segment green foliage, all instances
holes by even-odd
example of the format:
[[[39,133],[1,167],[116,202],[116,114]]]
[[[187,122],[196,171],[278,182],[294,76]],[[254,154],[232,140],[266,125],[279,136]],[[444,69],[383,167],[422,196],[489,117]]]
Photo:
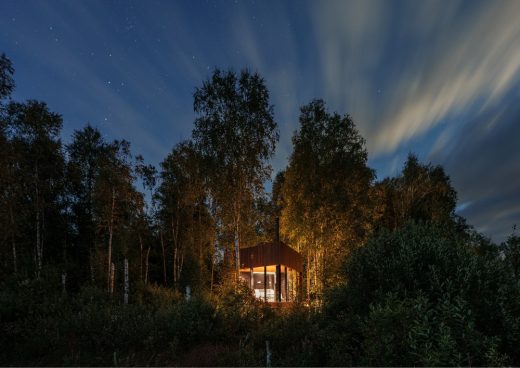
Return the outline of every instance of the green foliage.
[[[6,56],[3,52],[0,56],[0,103],[5,98],[10,96],[15,87],[15,83],[13,78],[14,70],[12,63]]]
[[[319,347],[321,342],[317,337],[321,335],[318,324],[319,317],[302,306],[296,305],[294,308],[282,309],[275,314],[254,333],[254,338],[257,342],[259,348],[265,346],[265,341],[269,341],[270,347],[272,351],[272,362],[274,366],[313,366],[322,364]]]
[[[375,203],[374,220],[376,227],[391,229],[399,228],[411,220],[429,222],[445,225],[452,225],[456,217],[454,213],[457,199],[457,194],[444,170],[441,166],[436,166],[421,164],[415,155],[410,154],[400,175],[394,178],[387,178],[373,187],[373,199]]]
[[[258,220],[258,212],[254,210],[255,201],[263,195],[263,183],[270,178],[271,168],[268,161],[274,153],[279,136],[272,106],[269,101],[269,92],[263,79],[259,74],[243,70],[238,74],[231,70],[226,72],[216,69],[208,80],[204,81],[202,86],[196,89],[194,95],[194,110],[197,115],[194,123],[195,127],[192,134],[195,145],[203,160],[208,193],[211,200],[211,210],[214,215],[219,248],[223,252],[226,263],[235,269],[235,277],[238,277],[239,259],[239,249],[242,244],[254,243],[258,240],[253,232],[248,231]]]
[[[508,237],[506,242],[501,245],[501,249],[503,253],[506,262],[511,268],[516,278],[520,277],[520,237],[514,233]]]
[[[220,285],[216,291],[215,303],[217,313],[225,320],[229,321],[226,327],[229,336],[244,336],[253,329],[254,330],[259,326],[263,319],[268,318],[271,312],[260,300],[256,299],[249,288],[245,284],[241,283],[237,285],[231,282],[225,282]]]
[[[474,316],[465,301],[459,298],[453,300],[445,299],[432,304],[424,295],[414,298],[400,299],[394,294],[389,294],[383,303],[372,306],[363,326],[364,344],[364,349],[363,363],[369,365],[410,365],[433,366],[478,365],[493,364],[482,353],[491,348],[490,341],[475,328]]]
[[[363,326],[357,331],[359,340],[363,341],[361,359],[356,363],[366,365],[484,365],[501,364],[516,359],[517,353],[513,345],[518,339],[519,305],[519,286],[502,260],[487,253],[482,255],[474,251],[474,245],[439,228],[411,223],[400,230],[393,232],[384,231],[374,237],[363,247],[355,251],[349,259],[345,267],[346,286],[339,288],[330,294],[326,314],[332,318],[337,313],[350,313],[360,316]]]
[[[370,232],[371,226],[370,221],[371,213],[368,193],[375,173],[367,165],[367,152],[365,146],[365,141],[358,131],[351,117],[328,112],[323,100],[315,100],[301,108],[300,127],[293,137],[293,151],[286,171],[276,178],[273,188],[273,196],[281,210],[281,223],[282,235],[294,246],[307,256],[306,262],[309,290],[306,292],[317,296],[318,302],[325,287],[335,285],[341,282],[338,278],[338,271],[349,252],[363,242]]]

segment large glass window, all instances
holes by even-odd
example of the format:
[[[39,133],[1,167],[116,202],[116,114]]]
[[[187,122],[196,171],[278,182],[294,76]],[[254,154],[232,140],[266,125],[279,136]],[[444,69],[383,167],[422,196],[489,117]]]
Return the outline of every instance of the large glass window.
[[[275,300],[275,296],[276,274],[273,272],[267,272],[266,277],[266,281],[267,281],[265,289],[267,297],[267,301],[274,302]],[[253,275],[254,287],[255,295],[257,298],[264,299],[264,272],[254,272]]]
[[[256,297],[262,300],[267,296],[267,301],[272,302],[276,302],[277,288],[276,265],[271,265],[266,267],[267,271],[266,276],[265,294],[264,291],[264,267],[262,266],[251,269],[246,269],[244,268],[240,270],[240,280],[253,289],[255,297]],[[298,289],[298,273],[293,269],[284,265],[280,265],[280,282],[281,302],[295,301]]]

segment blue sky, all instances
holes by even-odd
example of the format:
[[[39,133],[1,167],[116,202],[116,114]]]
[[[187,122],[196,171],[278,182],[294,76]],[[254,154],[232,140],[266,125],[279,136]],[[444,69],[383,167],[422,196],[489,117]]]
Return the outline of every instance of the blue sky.
[[[4,0],[0,3],[0,52],[5,52],[15,65],[17,87],[13,97],[18,100],[33,98],[45,101],[64,118],[63,138],[66,143],[73,131],[89,122],[100,129],[107,138],[124,138],[131,141],[134,152],[143,154],[146,160],[155,164],[161,161],[176,143],[190,136],[193,125],[192,93],[215,67],[240,69],[246,67],[261,74],[266,79],[280,131],[280,141],[272,164],[275,171],[284,167],[291,152],[291,137],[298,124],[299,107],[315,98],[324,98],[330,110],[351,115],[367,142],[370,165],[375,168],[379,179],[399,173],[408,152],[416,152],[422,161],[445,166],[459,197],[459,213],[478,229],[497,241],[502,241],[520,220],[520,1],[515,1],[221,1],[32,1]]]

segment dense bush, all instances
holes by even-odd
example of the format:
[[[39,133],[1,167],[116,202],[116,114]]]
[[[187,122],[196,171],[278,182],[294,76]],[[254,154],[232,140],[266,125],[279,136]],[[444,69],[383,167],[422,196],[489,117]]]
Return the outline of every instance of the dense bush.
[[[498,252],[480,252],[478,246],[459,236],[428,225],[409,224],[403,228],[394,232],[383,231],[353,253],[345,267],[346,285],[331,292],[326,307],[327,318],[332,326],[356,315],[361,322],[356,331],[347,333],[355,341],[362,341],[355,364],[378,365],[495,365],[518,362],[518,354],[515,345],[519,342],[520,302],[520,291],[518,282],[514,279],[511,269]],[[351,358],[352,350],[346,347],[344,352],[347,363]],[[344,332],[335,327],[336,334],[341,339]]]

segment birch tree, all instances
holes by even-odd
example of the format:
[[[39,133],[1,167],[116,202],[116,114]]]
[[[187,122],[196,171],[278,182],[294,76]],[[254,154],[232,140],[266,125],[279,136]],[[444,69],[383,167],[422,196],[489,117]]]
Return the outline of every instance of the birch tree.
[[[32,100],[25,103],[10,103],[7,108],[7,135],[15,152],[20,152],[17,156],[19,160],[16,165],[18,171],[17,179],[24,197],[26,198],[26,212],[29,217],[24,223],[32,227],[35,273],[39,278],[43,265],[46,246],[46,241],[58,235],[57,229],[53,229],[60,217],[59,198],[63,188],[64,157],[59,136],[62,125],[62,119],[60,115],[49,111],[45,103]],[[59,242],[49,241],[50,245],[55,247]],[[54,247],[47,249],[52,253],[58,252]]]
[[[263,79],[257,74],[244,70],[238,75],[232,71],[223,72],[217,69],[194,93],[194,110],[197,115],[193,137],[197,147],[205,159],[209,181],[209,190],[217,208],[218,223],[221,224],[220,232],[230,231],[233,235],[234,250],[233,254],[235,273],[238,278],[239,252],[242,238],[243,222],[242,216],[244,207],[252,208],[255,197],[262,193],[264,181],[270,177],[271,169],[267,162],[274,155],[275,145],[278,140],[277,124],[274,120],[273,109],[269,102],[269,93]]]
[[[169,240],[172,260],[171,265],[173,285],[180,289],[188,283],[193,287],[203,287],[212,264],[213,246],[213,221],[209,213],[206,193],[205,176],[203,170],[202,158],[195,148],[192,142],[187,141],[178,144],[161,164],[160,181],[155,197],[158,205],[157,215],[160,228],[160,237],[163,253],[164,269],[166,270],[166,255],[165,242]]]
[[[94,216],[94,191],[96,181],[100,174],[101,166],[106,149],[106,143],[97,129],[87,124],[86,128],[73,132],[72,141],[67,147],[68,158],[67,169],[67,177],[68,191],[71,198],[71,221],[75,224],[71,239],[75,244],[74,260],[81,271],[79,277],[81,281],[88,275],[91,282],[94,282],[94,263],[95,249],[96,227]]]
[[[136,194],[133,185],[134,178],[132,168],[130,145],[127,141],[117,141],[117,140],[107,146],[106,151],[102,157],[101,167],[97,178],[96,178],[94,194],[95,220],[97,226],[97,230],[100,235],[102,240],[106,241],[107,247],[106,255],[107,285],[108,290],[112,293],[115,274],[113,270],[115,268],[113,256],[114,250],[114,241],[116,236],[120,236],[120,242],[132,222],[135,209],[135,203],[131,202],[135,199]]]
[[[349,251],[363,242],[371,231],[371,216],[369,192],[374,175],[373,171],[367,166],[367,153],[364,140],[357,130],[351,116],[328,112],[323,100],[315,100],[301,108],[300,127],[293,137],[293,152],[290,157],[287,169],[276,181],[277,200],[282,207],[281,214],[281,227],[283,234],[305,256],[307,294],[319,302],[324,288],[338,283],[338,270]]]
[[[3,252],[5,260],[12,258],[12,272],[16,275],[18,270],[17,241],[18,232],[17,229],[17,220],[15,220],[16,207],[20,201],[20,187],[17,183],[16,163],[18,160],[12,145],[8,138],[8,119],[5,106],[3,101],[9,98],[15,86],[13,77],[14,69],[10,60],[3,53],[0,57],[0,152],[3,152],[0,156],[0,192],[0,222],[5,230],[1,239],[2,243],[9,246],[2,248],[11,250]]]
[[[138,216],[136,227],[137,235],[139,242],[140,255],[139,259],[140,279],[146,284],[148,283],[149,263],[149,257],[153,239],[148,235],[152,235],[153,231],[152,229],[156,229],[154,222],[156,210],[155,205],[154,191],[157,183],[157,169],[152,165],[145,165],[143,157],[139,154],[136,158],[135,170],[137,177],[141,180],[144,191],[149,191],[149,204],[141,207]],[[146,251],[145,248],[145,242],[146,244]],[[143,267],[143,261],[144,263],[144,270]],[[164,269],[165,265],[163,261]]]

